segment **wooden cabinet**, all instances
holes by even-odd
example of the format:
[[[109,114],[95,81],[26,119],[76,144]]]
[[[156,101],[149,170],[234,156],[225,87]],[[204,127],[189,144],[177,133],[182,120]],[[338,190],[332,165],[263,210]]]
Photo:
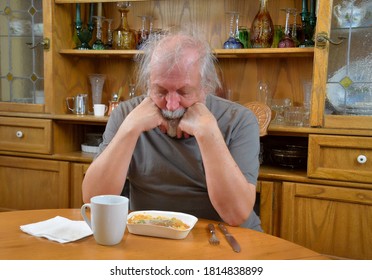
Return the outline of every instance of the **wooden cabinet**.
[[[35,159],[22,157],[4,156],[0,156],[0,211],[51,208],[65,208],[69,207],[69,163],[62,161],[39,159]]]
[[[370,183],[372,182],[372,139],[368,137],[336,136],[324,135],[309,135],[309,142],[308,176],[312,178],[320,178],[336,180]]]
[[[79,163],[72,163],[71,166],[71,183],[70,207],[73,208],[79,208],[81,207],[83,203],[82,196],[82,182],[84,178],[86,172],[89,166],[89,164]]]
[[[147,1],[133,1],[128,16],[130,28],[137,30],[141,27],[140,15],[148,14],[155,16],[154,28],[166,29],[172,26],[192,24],[201,30],[217,56],[223,87],[217,94],[226,98],[229,91],[232,101],[243,103],[256,100],[256,87],[259,80],[269,82],[274,98],[290,98],[293,105],[301,105],[304,100],[303,81],[312,81],[310,127],[294,127],[270,124],[267,135],[309,137],[308,169],[300,172],[278,168],[261,168],[259,186],[262,225],[265,231],[294,241],[323,253],[352,258],[370,258],[370,232],[372,220],[370,216],[371,168],[371,116],[362,115],[332,115],[326,110],[328,57],[336,50],[328,41],[320,42],[318,35],[332,30],[333,38],[346,30],[332,27],[332,5],[340,4],[340,0],[319,0],[315,38],[316,48],[260,49],[226,50],[221,48],[228,35],[229,22],[225,11],[238,10],[241,14],[241,25],[250,26],[259,6],[259,0],[151,0]],[[44,37],[50,40],[50,48],[44,51],[44,104],[24,104],[0,102],[0,181],[0,209],[10,209],[56,207],[81,207],[81,181],[94,155],[83,154],[80,148],[86,133],[102,132],[108,118],[96,118],[92,115],[76,116],[66,109],[66,98],[81,93],[88,93],[91,112],[91,91],[88,75],[92,73],[106,74],[102,101],[107,104],[112,94],[123,87],[122,100],[129,99],[127,85],[129,80],[133,78],[134,56],[141,52],[136,50],[77,50],[75,40],[75,3],[82,3],[83,22],[87,20],[89,4],[103,2],[103,15],[113,19],[113,30],[119,23],[119,13],[114,0],[43,0]],[[301,12],[303,0],[278,0],[269,2],[269,11],[274,23],[284,25],[286,14],[280,8],[293,7]],[[366,156],[367,160],[363,165],[357,161],[360,154]],[[21,127],[24,137],[16,137]],[[355,246],[349,252],[344,245]],[[362,26],[363,34],[369,31]],[[371,44],[366,44],[365,49],[371,48]]]
[[[282,193],[282,204],[281,237],[317,251],[324,254],[335,256],[342,258],[363,259],[372,259],[372,229],[371,225],[372,215],[372,190],[343,187],[339,187],[324,185],[287,182],[283,182]]]
[[[261,225],[264,232],[270,234],[274,235],[279,236],[280,232],[279,224],[280,222],[280,215],[281,211],[279,197],[280,199],[281,182],[265,181],[259,181],[257,187],[258,196],[259,204],[259,209],[258,213],[260,217],[261,221]]]
[[[0,135],[1,133],[0,143],[1,149],[7,151],[15,151],[46,154],[51,154],[52,150],[52,121],[50,120],[35,119],[29,118],[18,118],[0,117]]]

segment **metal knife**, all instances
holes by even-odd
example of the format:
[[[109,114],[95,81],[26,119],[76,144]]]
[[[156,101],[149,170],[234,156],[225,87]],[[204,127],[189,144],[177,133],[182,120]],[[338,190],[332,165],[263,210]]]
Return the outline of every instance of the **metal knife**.
[[[231,235],[223,224],[219,223],[218,226],[222,232],[225,236],[228,242],[234,251],[239,253],[241,250],[240,246],[234,237]]]

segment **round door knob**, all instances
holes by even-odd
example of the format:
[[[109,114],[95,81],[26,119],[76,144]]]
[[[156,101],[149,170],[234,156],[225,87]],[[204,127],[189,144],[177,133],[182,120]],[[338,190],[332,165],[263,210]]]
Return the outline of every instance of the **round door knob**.
[[[23,132],[22,131],[18,131],[17,130],[16,135],[18,138],[22,138],[23,136]]]
[[[366,163],[367,159],[368,158],[364,155],[359,155],[357,158],[358,163],[362,164]]]

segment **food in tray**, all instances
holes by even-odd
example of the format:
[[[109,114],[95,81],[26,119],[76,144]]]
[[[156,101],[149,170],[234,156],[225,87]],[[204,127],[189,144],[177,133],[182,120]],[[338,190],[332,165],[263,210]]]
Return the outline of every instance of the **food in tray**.
[[[174,217],[156,216],[148,214],[136,214],[128,219],[128,223],[131,224],[144,224],[168,227],[179,230],[186,230],[190,228],[191,227],[179,219]]]

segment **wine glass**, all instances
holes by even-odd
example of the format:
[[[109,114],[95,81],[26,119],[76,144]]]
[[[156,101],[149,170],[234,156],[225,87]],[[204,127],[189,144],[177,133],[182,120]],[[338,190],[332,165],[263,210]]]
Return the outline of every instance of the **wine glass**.
[[[143,15],[138,17],[142,18],[141,19],[141,28],[138,33],[137,48],[137,49],[141,49],[142,46],[148,38],[149,34],[149,32],[150,31],[146,30],[146,24],[148,16],[145,16]]]
[[[240,13],[231,11],[226,13],[230,15],[230,26],[229,37],[222,47],[225,49],[240,49],[244,48],[244,46],[240,41],[240,40],[236,38],[236,32],[234,29],[234,20],[236,17],[236,26],[238,29],[239,23],[239,14]]]
[[[286,13],[285,34],[283,39],[279,42],[278,47],[281,48],[288,48],[295,47],[295,42],[292,37],[291,35],[289,23],[289,19],[291,14],[297,11],[296,10],[295,8],[283,8],[285,9],[281,9],[281,10],[286,12]]]
[[[97,50],[104,50],[105,48],[104,44],[102,40],[102,22],[104,18],[103,16],[95,16],[91,17],[96,19],[97,32],[96,33],[96,39],[92,46],[92,49]]]
[[[107,30],[107,41],[105,45],[105,49],[112,49],[113,44],[113,40],[112,23],[113,19],[109,18],[105,18],[104,21],[106,21],[108,23]]]
[[[298,47],[300,43],[298,36],[298,32],[300,31],[297,25],[297,10],[295,9],[294,8],[293,15],[294,18],[291,31],[291,36],[295,44],[295,47]]]
[[[135,49],[136,47],[136,41],[135,32],[129,28],[127,15],[129,11],[129,8],[131,5],[129,1],[125,1],[123,2],[118,2],[117,5],[119,11],[121,16],[120,19],[120,24],[118,28],[114,30],[113,35],[113,47],[114,49],[125,50]]]

